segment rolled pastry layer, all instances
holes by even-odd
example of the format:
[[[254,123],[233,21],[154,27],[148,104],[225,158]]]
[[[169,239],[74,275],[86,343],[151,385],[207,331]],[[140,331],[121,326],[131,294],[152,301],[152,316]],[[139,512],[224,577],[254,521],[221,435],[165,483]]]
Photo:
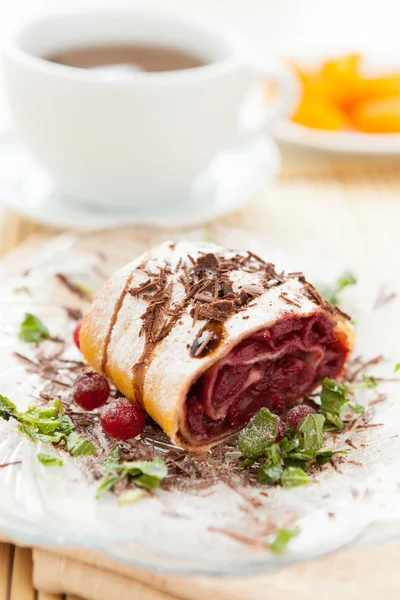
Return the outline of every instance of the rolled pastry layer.
[[[259,408],[267,407],[273,412],[280,412],[289,404],[309,394],[326,376],[334,378],[341,373],[353,344],[353,331],[345,314],[325,301],[300,273],[277,273],[273,265],[248,252],[229,251],[214,245],[166,242],[135,260],[114,274],[98,295],[83,322],[80,334],[80,345],[85,358],[93,368],[109,377],[124,396],[137,403],[161,426],[175,444],[191,451],[206,449],[243,428]]]

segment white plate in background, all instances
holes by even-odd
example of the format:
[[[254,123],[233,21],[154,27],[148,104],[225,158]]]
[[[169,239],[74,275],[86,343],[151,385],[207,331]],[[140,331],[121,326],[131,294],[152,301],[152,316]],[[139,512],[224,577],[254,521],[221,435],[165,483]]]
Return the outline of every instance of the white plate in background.
[[[287,119],[276,124],[273,129],[273,136],[277,141],[282,142],[290,146],[302,147],[313,150],[343,154],[378,156],[395,156],[400,155],[400,133],[384,134],[374,134],[355,131],[333,131],[310,128]],[[400,73],[400,56],[398,52],[388,53],[378,49],[374,51],[350,47],[349,49],[337,50],[316,49],[306,52],[291,50],[284,54],[296,63],[298,63],[306,68],[317,68],[323,61],[333,59],[351,53],[359,53],[362,57],[362,67],[365,72],[373,76],[393,72]]]

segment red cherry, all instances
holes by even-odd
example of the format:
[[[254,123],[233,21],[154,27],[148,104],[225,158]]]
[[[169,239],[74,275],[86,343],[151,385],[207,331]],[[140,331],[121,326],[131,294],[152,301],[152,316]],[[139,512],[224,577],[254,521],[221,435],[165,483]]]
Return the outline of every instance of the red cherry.
[[[315,413],[315,410],[309,406],[305,405],[299,405],[294,407],[289,410],[286,416],[287,423],[293,427],[295,431],[296,430],[301,420],[308,415]]]
[[[80,341],[79,336],[82,324],[82,321],[79,321],[74,330],[73,335],[73,339],[75,344],[80,351]]]
[[[113,438],[120,440],[127,440],[137,436],[142,432],[145,424],[145,416],[142,410],[136,405],[125,398],[119,398],[110,402],[103,410],[101,414],[101,424],[104,432]]]
[[[90,372],[79,375],[75,381],[73,388],[73,399],[78,405],[86,410],[92,410],[101,406],[107,401],[110,393],[110,388],[107,379],[101,374],[93,372]]]
[[[277,442],[281,440],[284,436],[286,429],[286,427],[284,423],[281,418],[277,415],[273,415],[277,423],[278,429],[278,434],[275,441]]]

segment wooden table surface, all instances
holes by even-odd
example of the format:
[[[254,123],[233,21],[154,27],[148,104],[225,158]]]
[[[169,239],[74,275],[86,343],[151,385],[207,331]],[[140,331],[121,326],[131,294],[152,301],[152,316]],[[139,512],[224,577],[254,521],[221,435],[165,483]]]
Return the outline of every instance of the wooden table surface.
[[[315,158],[285,155],[283,172],[277,185],[242,210],[221,220],[227,225],[262,229],[267,234],[279,227],[289,235],[297,230],[300,222],[305,233],[305,239],[311,235],[327,238],[334,246],[348,238],[350,253],[352,240],[360,247],[374,245],[384,257],[386,252],[396,252],[400,257],[400,160],[391,159],[387,161],[342,159],[338,161],[323,157]],[[31,551],[0,543],[0,600],[61,600],[63,596],[35,592],[32,583],[32,562]],[[38,225],[9,211],[0,205],[0,256],[4,255],[33,233],[56,234],[56,230],[44,229]],[[360,598],[384,597],[369,594],[367,583],[364,587],[360,581]],[[393,554],[393,545],[386,552],[389,561]],[[396,575],[398,582],[398,598],[400,598],[400,576]],[[398,558],[400,555],[400,542],[396,546]],[[71,595],[67,600],[78,600]]]

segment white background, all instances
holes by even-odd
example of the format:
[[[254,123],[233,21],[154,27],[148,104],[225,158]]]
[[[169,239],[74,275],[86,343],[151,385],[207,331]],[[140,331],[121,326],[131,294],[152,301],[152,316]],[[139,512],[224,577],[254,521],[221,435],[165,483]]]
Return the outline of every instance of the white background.
[[[259,39],[264,47],[308,46],[321,44],[336,47],[364,45],[372,45],[378,50],[389,48],[400,55],[400,0],[113,0],[20,0],[0,0],[0,35],[3,39],[15,23],[29,15],[44,9],[56,10],[61,7],[86,6],[122,6],[146,8],[150,10],[177,11],[193,15],[202,14],[230,20],[234,24]]]

